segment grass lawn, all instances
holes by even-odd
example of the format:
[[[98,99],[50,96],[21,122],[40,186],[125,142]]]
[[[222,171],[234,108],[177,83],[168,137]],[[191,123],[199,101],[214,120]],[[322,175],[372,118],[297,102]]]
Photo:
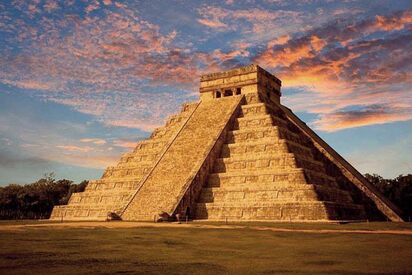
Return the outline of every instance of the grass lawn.
[[[146,227],[132,228],[107,228],[101,227],[79,228],[28,227],[19,230],[11,231],[0,230],[0,274],[47,274],[59,273],[63,274],[94,273],[106,274],[121,273],[216,274],[228,273],[235,274],[265,273],[272,274],[300,273],[361,274],[412,274],[412,235],[332,233],[323,234],[315,233],[262,231],[250,228],[216,229],[191,227],[187,228],[166,227],[150,228]],[[275,224],[288,228],[312,228],[371,229],[411,229],[411,224],[371,223],[369,224],[335,225],[309,224]],[[8,223],[1,222],[0,226]]]

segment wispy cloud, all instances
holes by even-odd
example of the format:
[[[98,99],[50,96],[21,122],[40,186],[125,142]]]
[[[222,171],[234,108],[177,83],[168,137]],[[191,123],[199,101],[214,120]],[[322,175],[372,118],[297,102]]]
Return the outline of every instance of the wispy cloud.
[[[9,52],[0,56],[0,82],[24,89],[38,90],[37,95],[45,99],[72,106],[79,111],[99,116],[107,125],[138,128],[150,131],[161,124],[166,115],[183,101],[191,96],[200,71],[198,65],[205,65],[205,61],[210,59],[206,54],[179,47],[173,43],[178,33],[173,30],[166,33],[160,32],[160,27],[141,18],[138,13],[123,4],[111,5],[111,1],[105,1],[104,5],[111,8],[103,8],[99,1],[93,1],[85,7],[86,14],[82,16],[74,13],[69,13],[53,17],[46,13],[32,22],[23,20],[29,7],[25,5],[15,5],[14,8],[22,12],[21,18],[7,20],[7,27],[4,31],[9,34],[16,34],[5,39],[8,44],[24,43],[28,45],[16,53]],[[176,92],[169,88],[169,93],[148,92],[148,90],[162,89],[166,85],[176,86]],[[168,102],[162,113],[156,113],[162,106],[161,99]],[[48,10],[56,7],[48,2],[44,4]],[[33,5],[41,12],[41,6],[34,1]],[[62,8],[67,8],[68,3],[64,3]],[[142,91],[142,87],[146,87],[146,91]]]
[[[98,145],[103,145],[107,143],[106,140],[98,138],[84,138],[79,140],[81,141],[79,142],[88,143],[92,143]]]
[[[328,131],[334,131],[349,128],[359,127],[374,124],[381,124],[399,121],[404,121],[412,119],[412,114],[410,108],[395,108],[392,106],[385,105],[381,106],[371,105],[373,106],[365,106],[359,110],[349,111],[339,111],[331,113],[321,114],[320,119],[313,123],[317,129]]]
[[[64,151],[73,152],[89,152],[93,150],[93,148],[88,146],[82,146],[84,147],[73,145],[57,145],[56,148],[63,149]]]
[[[206,51],[200,41],[196,46],[193,37],[178,29],[171,28],[165,29],[145,18],[136,7],[130,8],[130,2],[109,1],[87,1],[80,5],[74,5],[75,1],[14,1],[5,7],[0,22],[4,36],[0,58],[0,82],[26,90],[36,91],[35,96],[69,106],[80,112],[93,115],[107,126],[134,128],[150,131],[163,124],[165,117],[176,111],[182,102],[192,100],[196,93],[198,77],[201,73],[228,68],[236,64],[243,64],[253,61],[275,72],[283,81],[285,88],[303,86],[306,91],[285,99],[294,108],[318,114],[323,120],[329,114],[340,114],[347,106],[356,105],[392,104],[401,102],[383,91],[392,91],[404,96],[411,83],[411,34],[412,10],[406,10],[387,15],[361,17],[362,9],[342,7],[331,10],[316,9],[310,12],[293,8],[287,3],[271,1],[278,8],[258,6],[237,5],[236,1],[223,5],[200,5],[193,9],[199,14],[191,18],[197,30],[205,32],[205,41],[212,36],[224,32],[233,37],[218,47],[209,47]],[[311,5],[308,1],[295,1],[293,5]],[[383,97],[377,101],[373,96],[379,93]]]
[[[11,169],[9,168],[14,168],[19,166],[28,167],[26,166],[33,167],[49,166],[51,163],[49,160],[37,157],[25,157],[17,156],[11,153],[7,153],[2,151],[0,151],[0,168]]]
[[[269,36],[284,34],[299,25],[309,18],[305,13],[297,11],[287,10],[270,10],[257,8],[247,9],[230,9],[217,6],[203,5],[198,11],[200,17],[197,22],[216,31],[236,31],[245,35],[243,40],[261,40]]]
[[[411,57],[408,53],[412,51],[412,41],[410,16],[412,9],[386,16],[377,16],[366,20],[347,22],[316,28],[302,36],[293,37],[282,43],[270,41],[265,49],[254,58],[256,62],[274,70],[281,79],[286,88],[304,86],[305,92],[292,95],[285,99],[296,110],[314,113],[319,115],[319,120],[313,123],[319,130],[335,131],[340,129],[407,120],[411,119],[412,107],[412,100],[410,93],[412,78]],[[344,110],[357,105],[363,105],[363,110],[351,112]],[[377,109],[376,106],[385,106],[385,109]]]
[[[119,139],[118,140],[114,140],[113,145],[114,143],[114,146],[125,148],[131,149],[136,147],[137,143],[137,141],[135,140]]]

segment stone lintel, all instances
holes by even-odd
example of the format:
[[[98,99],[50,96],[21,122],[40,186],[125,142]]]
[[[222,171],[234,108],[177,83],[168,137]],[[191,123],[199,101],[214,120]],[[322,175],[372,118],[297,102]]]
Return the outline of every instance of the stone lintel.
[[[278,78],[256,65],[252,64],[250,65],[223,72],[219,72],[202,75],[200,81],[200,86],[199,90],[202,100],[208,100],[222,96],[227,96],[224,94],[240,94],[259,93],[267,95],[271,94],[275,97],[279,98],[281,94],[280,92],[281,82]]]
[[[270,78],[274,80],[280,87],[281,85],[281,80],[276,77],[259,66],[254,64],[251,64],[246,66],[222,72],[211,73],[202,75],[200,78],[200,82],[202,82],[220,79],[224,78],[228,78],[234,76],[247,74],[252,73],[258,73],[264,75],[268,78]]]

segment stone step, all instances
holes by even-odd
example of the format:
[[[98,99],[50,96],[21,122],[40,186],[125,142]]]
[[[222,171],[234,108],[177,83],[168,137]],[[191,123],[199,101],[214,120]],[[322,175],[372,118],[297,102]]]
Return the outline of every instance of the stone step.
[[[227,135],[227,143],[249,142],[249,141],[262,139],[264,138],[283,139],[289,140],[298,143],[300,143],[301,140],[299,135],[290,131],[287,129],[276,126],[271,126],[269,127],[251,127],[247,129],[243,130],[239,130],[229,131]]]
[[[316,160],[310,156],[301,154],[291,153],[286,150],[282,150],[278,149],[280,150],[275,150],[259,152],[254,154],[245,152],[245,153],[234,154],[227,156],[217,158],[217,159],[228,163],[240,161],[259,160],[269,160],[282,158],[283,159],[291,159],[300,161],[300,160],[312,163],[319,166],[323,166],[323,162]]]
[[[128,195],[134,192],[134,190],[128,189],[117,189],[114,193],[113,190],[107,189],[100,189],[98,190],[93,190],[81,192],[77,192],[72,194],[72,197],[77,197],[96,196],[105,196],[112,195],[119,196]]]
[[[188,111],[187,113],[183,113],[169,117],[165,125],[154,129],[149,138],[149,139],[154,141],[161,140],[167,140],[171,138],[179,129],[184,122],[186,121],[190,114]]]
[[[181,107],[181,112],[178,114],[172,115],[168,117],[166,123],[164,127],[170,129],[175,128],[173,129],[177,129],[176,126],[184,122],[196,107],[197,107],[198,103],[199,102],[192,102],[190,103],[184,103]]]
[[[246,182],[234,182],[236,181],[230,182],[226,181],[218,182],[213,182],[209,181],[203,188],[211,188],[214,190],[227,190],[229,191],[234,190],[238,191],[239,190],[288,190],[292,188],[298,189],[313,188],[311,184],[303,181],[301,182],[278,181],[274,182],[270,181]]]
[[[154,161],[148,160],[140,160],[142,161],[130,162],[123,163],[119,163],[115,166],[112,166],[114,170],[134,169],[144,168],[148,167],[152,167],[154,163]]]
[[[125,191],[118,191],[114,193],[110,192],[94,191],[89,192],[73,193],[69,201],[70,205],[79,204],[106,204],[123,203],[128,201],[134,192],[130,190]]]
[[[161,152],[163,148],[156,148],[156,150],[154,150],[151,152],[138,152],[121,160],[121,163],[125,163],[132,162],[137,163],[141,161],[145,161],[149,162],[151,161],[153,162],[159,158],[161,154]]]
[[[282,126],[289,129],[290,131],[295,133],[300,134],[300,130],[292,123],[287,118],[283,110],[274,105],[269,105],[265,103],[256,103],[243,106],[243,112],[241,115],[242,117],[254,119],[252,118],[264,115],[270,115],[275,121],[274,125]]]
[[[127,191],[136,190],[140,183],[136,182],[132,184],[104,184],[94,185],[90,187],[87,187],[84,192],[101,191],[107,191],[114,192],[123,191]]]
[[[108,213],[116,211],[120,207],[117,205],[112,205],[106,204],[108,205],[96,205],[92,206],[88,205],[70,205],[54,206],[52,214],[50,218],[52,220],[106,220]]]
[[[280,110],[276,110],[267,106],[265,103],[252,103],[254,104],[250,104],[242,105],[241,110],[241,116],[244,117],[255,116],[265,114],[270,114],[280,118],[284,117],[284,113]]]
[[[108,167],[104,173],[102,178],[112,178],[121,177],[119,178],[132,176],[135,177],[139,177],[139,178],[143,176],[149,172],[152,166],[148,166],[144,166],[140,167],[138,166],[133,168],[113,167]]]
[[[209,174],[207,186],[212,187],[217,187],[230,184],[250,183],[252,184],[262,182],[287,182],[299,184],[315,184],[337,188],[339,187],[334,178],[328,176],[324,174],[306,170],[301,168],[297,168],[295,169],[279,170],[275,171],[271,170],[243,170],[234,172],[214,173]]]
[[[134,182],[139,182],[145,175],[146,174],[139,176],[128,175],[126,176],[118,176],[116,177],[102,178],[97,181],[106,182],[129,182],[133,181]]]
[[[175,114],[177,115],[172,115],[168,117],[166,122],[165,127],[167,127],[171,129],[175,127],[179,124],[181,123],[187,118],[188,114],[182,115],[184,114]]]
[[[277,106],[270,103],[271,104],[269,104],[265,102],[254,102],[256,103],[251,103],[244,105],[245,109],[252,108],[259,108],[264,107],[268,112],[269,113],[278,113],[282,115],[283,117],[284,112],[282,109]]]
[[[308,182],[315,183],[320,185],[327,186],[335,188],[339,188],[339,186],[335,179],[335,178],[330,176],[325,173],[316,171],[313,170],[303,169],[307,180]]]
[[[213,191],[222,191],[226,192],[237,191],[251,191],[255,190],[259,191],[270,190],[291,190],[289,189],[305,190],[314,189],[315,185],[311,184],[299,183],[293,183],[286,181],[281,182],[269,182],[247,183],[233,183],[219,186],[215,187],[215,186],[206,185],[203,189],[207,189]]]
[[[232,154],[232,155],[222,157],[221,155],[217,160],[222,160],[226,162],[240,161],[257,160],[261,159],[286,158],[294,158],[303,159],[320,165],[323,163],[322,162],[312,159],[305,155],[296,154],[289,152],[286,150],[280,151],[282,150],[276,150],[271,151],[266,151],[254,153],[255,154],[245,152],[245,153]]]
[[[116,166],[113,167],[120,169],[133,169],[137,167],[151,167],[154,163],[154,161],[152,160],[134,158],[126,162],[124,162],[120,161]]]
[[[117,193],[119,191],[134,191],[139,187],[140,183],[136,182],[136,183],[132,185],[122,186],[120,184],[120,186],[106,185],[104,184],[96,186],[91,188],[85,189],[84,193],[85,192],[90,192],[101,191]],[[78,193],[82,193],[84,192],[80,192]]]
[[[252,104],[243,105],[242,110],[243,110],[241,116],[246,118],[250,118],[257,117],[264,115],[270,115],[275,121],[274,125],[281,126],[288,129],[292,132],[300,134],[299,130],[294,124],[289,121],[285,115],[284,111],[277,107],[273,105],[269,105],[265,103],[256,103]]]
[[[103,174],[103,176],[109,176],[114,173],[120,171],[132,170],[143,171],[143,172],[149,168],[153,165],[151,161],[144,161],[144,162],[137,164],[137,165],[132,163],[117,165],[119,166],[110,166],[106,168]]]
[[[164,138],[164,139],[155,140],[151,139],[142,140],[138,142],[132,154],[134,154],[144,152],[152,153],[151,149],[159,150],[159,148],[163,148],[167,143],[169,139],[168,138]]]
[[[191,113],[190,107],[187,111],[182,112],[178,114],[172,115],[168,117],[166,122],[165,125],[157,128],[153,131],[150,137],[150,139],[155,140],[165,138],[169,138],[179,129],[181,124],[183,124],[190,115]]]
[[[150,139],[153,140],[169,137],[171,136],[174,131],[174,127],[160,127],[155,129],[154,129],[150,136]]]
[[[164,147],[166,143],[163,144],[153,148],[143,149],[139,149],[132,152],[127,153],[123,154],[120,160],[122,162],[127,162],[134,159],[135,160],[145,160],[145,158],[139,158],[142,157],[146,156],[151,155],[149,156],[155,155],[159,155]]]
[[[212,151],[217,141],[220,137],[230,119],[235,115],[235,111],[240,105],[243,96],[235,96],[231,97],[225,97],[215,101],[202,101],[193,114],[179,133],[167,151],[162,157],[142,185],[139,191],[125,209],[122,218],[130,220],[140,219],[143,217],[148,220],[152,220],[153,215],[157,215],[163,211],[175,211],[175,209],[192,186],[187,186],[188,179],[196,177],[200,171],[202,164],[206,162],[207,158]]]
[[[284,120],[278,117],[272,116],[268,114],[263,114],[261,115],[242,117],[237,118],[234,123],[234,129],[242,129],[250,127],[262,127],[273,126],[273,125],[282,127],[286,128],[288,124],[287,121]]]
[[[73,199],[71,199],[69,203],[73,206],[78,205],[91,205],[89,206],[96,205],[94,206],[105,204],[115,204],[119,206],[123,205],[129,201],[131,197],[131,195],[126,196],[122,196],[118,195],[120,196],[93,196],[77,197],[73,197]]]
[[[120,189],[124,189],[133,190],[138,187],[139,181],[140,180],[125,180],[122,178],[118,179],[108,178],[106,179],[102,179],[90,181],[89,182],[85,190],[102,190],[109,189],[107,190]]]
[[[224,203],[219,204],[197,203],[195,211],[195,219],[222,220],[227,219],[233,221],[240,220],[277,220],[281,221],[298,220],[344,220],[365,219],[364,207],[353,204],[344,204],[329,202],[295,202],[291,203],[279,202],[259,202],[255,203]]]
[[[79,199],[80,198],[75,198],[72,200],[70,200],[70,205],[74,206],[79,205],[84,205],[97,206],[105,204],[115,204],[117,208],[120,207],[124,206],[131,198],[131,196],[123,197],[118,196],[112,197],[99,197],[95,196],[97,197],[86,197]]]
[[[308,158],[313,159],[313,157],[311,149],[305,146],[295,142],[283,139],[264,138],[245,142],[223,144],[221,151],[221,157],[229,157],[233,155],[242,154],[252,154],[268,152],[283,152],[287,153],[289,152],[305,156]]]
[[[218,202],[251,201],[292,201],[328,201],[346,203],[354,203],[349,193],[349,192],[333,188],[326,188],[322,186],[310,185],[285,185],[281,186],[272,183],[272,185],[267,184],[266,188],[259,185],[250,185],[247,187],[242,187],[234,186],[223,188],[203,188],[198,202],[206,202],[210,203],[213,202],[220,203]]]
[[[274,153],[270,154],[266,153],[267,154],[248,154],[232,156],[228,158],[220,158],[216,159],[213,170],[215,173],[224,172],[228,172],[246,169],[250,170],[257,169],[286,169],[303,168],[325,173],[325,169],[322,163],[318,161],[305,159],[300,157],[300,156],[289,153],[285,153],[279,154]]]
[[[98,205],[100,206],[92,205],[63,205],[57,206],[55,207],[62,208],[73,210],[78,210],[76,209],[83,210],[87,210],[104,209],[111,210],[115,209],[118,205],[119,204],[107,204],[103,205]]]
[[[181,109],[181,113],[190,113],[198,106],[199,102],[197,101],[193,102],[189,102],[182,104]]]

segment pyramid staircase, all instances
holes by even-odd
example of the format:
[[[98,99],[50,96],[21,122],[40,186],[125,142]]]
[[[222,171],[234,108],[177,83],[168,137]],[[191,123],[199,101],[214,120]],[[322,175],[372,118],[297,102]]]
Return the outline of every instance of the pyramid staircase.
[[[280,80],[255,64],[229,71],[202,75],[200,86],[200,102],[183,105],[182,111],[177,115],[170,117],[165,126],[155,130],[149,139],[139,142],[133,152],[124,154],[117,165],[106,169],[101,179],[90,181],[84,192],[73,194],[67,205],[54,207],[51,218],[57,220],[105,220],[110,212],[125,220],[154,221],[161,217],[171,219],[181,216],[186,216],[192,219],[251,221],[320,221],[384,220],[402,221],[397,208],[377,191],[367,180],[288,109],[280,103]]]
[[[105,220],[110,212],[121,213],[125,206],[130,200],[140,186],[145,175],[150,171],[165,149],[193,113],[198,105],[197,101],[196,103],[184,104],[180,113],[169,118],[164,127],[157,128],[147,140],[139,141],[133,152],[124,154],[117,165],[106,169],[101,179],[90,181],[83,193],[73,193],[67,205],[55,206],[50,219],[61,220],[59,219],[82,220]]]
[[[231,122],[231,118],[242,100],[241,96],[223,98],[217,101],[201,101],[192,116],[182,128],[180,132],[165,153],[152,170],[147,175],[141,186],[130,201],[121,215],[122,219],[151,221],[156,220],[159,215],[163,212],[167,215],[172,216],[184,196],[198,196],[191,193],[190,187],[201,187],[203,182],[196,182],[196,178],[201,175],[206,160],[210,158],[210,153],[214,148],[218,150],[216,143],[224,132],[227,125]]]
[[[274,104],[268,104],[259,100],[248,99],[254,103],[243,105],[239,116],[236,120],[227,136],[225,143],[204,188],[203,188],[196,207],[195,218],[213,220],[312,220],[361,220],[366,219],[364,206],[354,202],[349,191],[341,188],[334,178],[327,174],[323,163],[315,159],[312,153],[313,149],[307,139],[286,117],[283,111]]]

